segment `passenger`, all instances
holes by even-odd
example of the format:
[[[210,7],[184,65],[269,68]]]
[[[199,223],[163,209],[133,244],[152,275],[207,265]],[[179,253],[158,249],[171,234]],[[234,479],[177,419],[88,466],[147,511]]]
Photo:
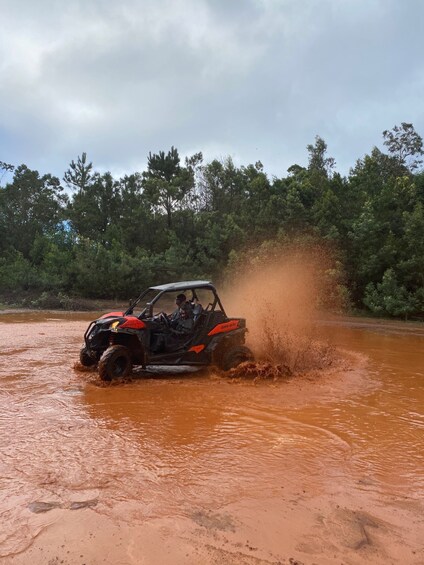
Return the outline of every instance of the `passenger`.
[[[178,319],[170,325],[172,326],[171,333],[175,335],[181,336],[188,335],[192,331],[194,323],[193,314],[191,307],[187,301],[186,303],[187,307],[180,307],[180,311]]]
[[[193,297],[192,302],[192,309],[194,320],[195,321],[198,319],[203,310],[203,308],[199,301],[197,297]]]

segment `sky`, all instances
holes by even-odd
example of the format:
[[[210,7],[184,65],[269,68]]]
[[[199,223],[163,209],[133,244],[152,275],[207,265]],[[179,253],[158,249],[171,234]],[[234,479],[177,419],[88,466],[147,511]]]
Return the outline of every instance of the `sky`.
[[[49,172],[62,177],[71,160],[85,151],[96,169],[119,175],[145,169],[148,152],[168,151],[174,145],[182,157],[202,151],[206,161],[230,155],[239,166],[261,161],[269,175],[284,176],[291,164],[307,165],[307,146],[319,135],[328,143],[328,155],[336,159],[336,169],[343,174],[376,145],[382,148],[382,131],[402,122],[412,122],[420,135],[424,137],[424,2],[420,0],[119,0],[0,0],[0,160],[15,165],[24,164],[43,173]]]

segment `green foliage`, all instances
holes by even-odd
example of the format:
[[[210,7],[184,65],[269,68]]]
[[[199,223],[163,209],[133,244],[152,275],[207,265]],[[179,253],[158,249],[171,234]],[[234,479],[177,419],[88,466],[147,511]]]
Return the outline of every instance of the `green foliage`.
[[[335,172],[335,160],[328,156],[326,142],[319,135],[308,147],[308,167],[293,164],[284,178],[269,178],[260,162],[238,167],[230,157],[205,163],[200,152],[181,160],[177,148],[148,154],[146,170],[116,178],[109,173],[96,172],[84,153],[71,163],[63,178],[71,196],[65,193],[58,179],[48,174],[42,176],[24,165],[16,168],[0,161],[0,174],[14,173],[12,181],[0,189],[0,294],[36,293],[32,305],[48,307],[72,307],[74,297],[127,299],[153,283],[194,278],[222,278],[248,256],[253,265],[263,257],[277,255],[282,246],[295,244],[313,249],[318,240],[333,250],[333,263],[322,263],[322,279],[331,290],[325,300],[327,306],[337,308],[341,304],[367,308],[376,314],[390,316],[424,316],[424,172],[419,170],[423,148],[422,140],[411,124],[404,123],[382,133],[387,154],[377,148],[357,161],[346,178]]]
[[[323,177],[327,177],[331,176],[333,168],[335,167],[335,160],[331,157],[326,157],[327,145],[323,139],[319,136],[316,136],[314,145],[310,144],[307,147],[309,155],[309,161],[308,170],[311,172]]]
[[[85,238],[99,239],[105,245],[110,239],[109,227],[113,225],[119,214],[120,202],[119,186],[110,173],[106,173],[102,175],[95,174],[91,180],[92,181],[75,194],[68,209],[68,216],[76,233]]]
[[[364,299],[364,303],[373,313],[394,316],[404,316],[406,320],[409,315],[415,311],[418,305],[418,300],[414,293],[408,292],[404,285],[399,285],[395,271],[391,268],[385,271],[381,283],[369,283],[366,287]]]
[[[398,159],[399,163],[408,166],[410,170],[417,169],[422,162],[422,160],[418,158],[423,155],[424,155],[422,138],[418,134],[411,123],[402,122],[400,126],[394,126],[392,130],[385,130],[383,133],[384,143],[388,148],[389,152]]]
[[[31,288],[39,288],[39,279],[36,268],[32,266],[30,262],[18,251],[13,251],[8,253],[4,256],[0,257],[0,290],[5,291],[13,292],[18,289],[27,290]]]
[[[176,207],[181,204],[190,191],[194,189],[194,174],[193,167],[197,160],[198,154],[194,157],[187,167],[181,167],[178,151],[172,146],[171,149],[166,156],[163,151],[156,154],[149,153],[147,170],[144,174],[143,186],[146,199],[159,211],[163,210],[166,212],[168,229],[171,229],[173,213]]]
[[[14,171],[14,166],[10,164],[0,161],[0,173],[1,171],[0,180],[0,184],[5,175],[10,172],[10,173]]]
[[[73,159],[70,164],[69,169],[65,172],[64,176],[64,180],[68,187],[75,189],[79,191],[84,191],[89,185],[92,179],[92,171],[91,173],[93,167],[92,162],[87,163],[87,157],[86,153],[82,153],[82,157],[78,156],[76,164]]]
[[[22,253],[28,259],[32,243],[37,235],[51,233],[61,229],[59,224],[64,217],[64,209],[67,199],[60,184],[59,179],[48,174],[40,176],[38,172],[28,169],[24,164],[15,169],[13,181],[0,190],[0,252],[12,248]]]

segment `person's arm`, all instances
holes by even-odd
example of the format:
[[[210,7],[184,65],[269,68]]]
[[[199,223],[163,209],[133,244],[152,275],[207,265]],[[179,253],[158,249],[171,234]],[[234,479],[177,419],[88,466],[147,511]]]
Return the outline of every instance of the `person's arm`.
[[[180,336],[187,335],[191,332],[193,328],[194,322],[192,318],[180,318],[177,323],[175,327],[171,330],[174,335],[178,335]]]
[[[179,317],[180,311],[181,310],[177,307],[168,317],[170,321],[174,321],[178,319]]]

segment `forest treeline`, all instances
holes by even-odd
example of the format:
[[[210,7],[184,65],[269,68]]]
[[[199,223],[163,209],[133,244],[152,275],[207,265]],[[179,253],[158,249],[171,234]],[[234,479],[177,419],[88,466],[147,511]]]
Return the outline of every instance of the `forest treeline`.
[[[146,170],[114,179],[111,173],[97,173],[85,153],[72,162],[62,179],[30,169],[25,165],[14,166],[0,161],[0,175],[4,178],[0,193],[0,299],[22,303],[22,299],[30,295],[33,305],[41,305],[49,297],[54,297],[65,307],[72,297],[101,298],[128,298],[150,284],[197,278],[219,279],[243,258],[246,250],[256,249],[259,254],[271,246],[292,243],[325,242],[333,251],[334,262],[326,275],[335,277],[339,294],[354,307],[383,315],[408,317],[421,316],[424,311],[424,173],[422,169],[423,141],[411,123],[403,123],[383,133],[384,152],[376,147],[354,164],[346,177],[338,173],[333,158],[328,156],[326,142],[317,135],[313,144],[307,146],[308,165],[304,167],[294,164],[283,178],[269,177],[260,162],[237,167],[230,157],[205,163],[200,152],[182,161],[176,148],[148,156]]]

